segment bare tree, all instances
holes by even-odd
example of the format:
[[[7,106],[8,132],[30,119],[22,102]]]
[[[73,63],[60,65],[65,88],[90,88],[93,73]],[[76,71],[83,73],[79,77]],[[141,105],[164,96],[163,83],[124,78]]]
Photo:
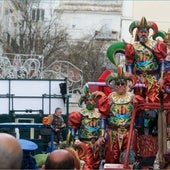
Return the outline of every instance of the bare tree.
[[[18,13],[18,20],[17,27],[18,29],[12,38],[11,44],[3,41],[3,45],[8,43],[8,47],[5,52],[8,53],[32,54],[43,55],[44,57],[44,68],[47,67],[57,59],[62,60],[69,61],[83,71],[83,75],[84,83],[90,81],[96,81],[100,75],[106,68],[106,63],[105,65],[107,59],[106,54],[106,47],[107,41],[100,40],[96,40],[96,33],[90,36],[84,37],[84,39],[80,40],[76,43],[68,43],[68,38],[67,29],[62,26],[57,14],[52,11],[47,21],[44,17],[45,15],[44,11],[41,7],[40,2],[43,0],[11,0],[15,5],[16,9]]]
[[[7,49],[6,52],[14,53],[27,54],[34,54],[43,55],[44,57],[45,65],[48,65],[55,60],[57,55],[55,54],[62,55],[67,45],[67,35],[66,28],[59,24],[59,21],[55,12],[51,10],[50,18],[48,18],[48,22],[45,18],[45,10],[40,7],[40,4],[41,0],[34,0],[24,1],[12,0],[12,3],[15,4],[16,9],[18,13],[19,18],[18,19],[17,33],[12,37],[12,40]]]
[[[82,40],[78,42],[75,44],[70,45],[69,54],[67,58],[67,59],[78,67],[83,71],[83,77],[84,83],[91,81],[97,81],[98,78],[102,72],[106,69],[105,60],[107,60],[106,55],[106,51],[105,47],[106,43],[105,41],[96,41],[94,36],[92,37],[91,37],[89,41],[86,41],[90,38],[84,38],[87,40]]]

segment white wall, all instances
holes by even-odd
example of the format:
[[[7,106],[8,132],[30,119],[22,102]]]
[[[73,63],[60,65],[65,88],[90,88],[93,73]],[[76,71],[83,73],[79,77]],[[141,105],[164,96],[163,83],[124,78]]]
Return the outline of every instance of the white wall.
[[[141,1],[134,0],[133,3],[133,16],[135,20],[139,20],[143,17],[141,16],[145,16],[147,20],[150,20],[156,22],[158,24],[158,28],[161,30],[168,31],[168,28],[170,28],[170,1],[164,0],[159,0],[155,1],[149,0],[150,1],[145,0]]]
[[[123,3],[122,13],[121,26],[120,30],[121,34],[120,40],[124,40],[128,42],[131,42],[131,38],[132,39],[130,34],[129,31],[129,25],[131,24],[133,16],[133,0],[124,0]]]
[[[66,12],[61,15],[61,19],[68,30],[71,36],[70,38],[73,39],[78,39],[83,37],[87,35],[94,35],[95,33],[95,31],[100,31],[103,27],[103,31],[115,31],[119,32],[120,28],[121,15],[120,17],[120,15],[107,12],[103,13],[99,12]]]

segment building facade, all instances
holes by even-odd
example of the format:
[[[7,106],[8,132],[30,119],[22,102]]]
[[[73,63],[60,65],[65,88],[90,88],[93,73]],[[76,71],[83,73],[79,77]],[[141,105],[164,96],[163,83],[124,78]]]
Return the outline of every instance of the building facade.
[[[85,38],[91,37],[95,35],[98,39],[102,40],[115,41],[123,39],[127,41],[132,41],[128,31],[128,27],[133,20],[140,20],[143,15],[149,20],[155,21],[158,25],[159,29],[167,31],[170,26],[169,11],[170,1],[152,1],[120,0],[106,1],[96,0],[87,0],[83,1],[69,0],[65,1],[59,0],[39,0],[39,4],[37,0],[37,5],[32,6],[30,13],[32,20],[37,20],[42,21],[41,24],[47,23],[52,15],[57,16],[58,20],[62,25],[66,27],[69,34],[70,41],[76,41]],[[19,22],[22,17],[21,11],[20,13],[15,2],[20,2],[24,3],[28,2],[27,0],[23,1],[17,0],[10,0],[6,1],[0,1],[0,9],[1,31],[4,32],[4,36],[9,42],[13,35],[19,33]]]

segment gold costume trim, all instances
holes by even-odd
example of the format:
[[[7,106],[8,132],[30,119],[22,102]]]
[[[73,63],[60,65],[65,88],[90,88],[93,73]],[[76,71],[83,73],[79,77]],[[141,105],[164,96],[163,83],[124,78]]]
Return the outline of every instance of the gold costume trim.
[[[87,110],[86,108],[82,108],[84,109],[80,109],[82,110],[80,111],[83,116],[86,116],[91,119],[92,118],[100,118],[101,117],[101,113],[99,112],[97,108],[96,108],[93,110]]]
[[[113,103],[118,104],[126,104],[132,102],[132,100],[134,96],[134,94],[130,92],[126,92],[124,95],[120,95],[115,92],[113,92],[109,97],[112,99]]]

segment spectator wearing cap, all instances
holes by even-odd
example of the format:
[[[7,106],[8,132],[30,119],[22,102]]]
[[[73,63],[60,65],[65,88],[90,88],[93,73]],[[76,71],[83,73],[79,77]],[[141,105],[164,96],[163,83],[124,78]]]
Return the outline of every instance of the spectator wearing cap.
[[[39,146],[35,143],[29,140],[23,139],[18,139],[20,145],[23,151],[22,163],[21,168],[22,169],[29,169],[38,170],[38,168],[35,158],[33,157],[33,153],[38,147]]]

